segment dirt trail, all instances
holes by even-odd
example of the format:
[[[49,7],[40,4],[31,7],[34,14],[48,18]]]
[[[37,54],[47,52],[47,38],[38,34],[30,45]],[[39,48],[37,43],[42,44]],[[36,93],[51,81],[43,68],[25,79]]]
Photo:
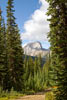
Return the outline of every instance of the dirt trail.
[[[45,95],[27,95],[29,96],[24,96],[17,99],[15,100],[45,100]]]

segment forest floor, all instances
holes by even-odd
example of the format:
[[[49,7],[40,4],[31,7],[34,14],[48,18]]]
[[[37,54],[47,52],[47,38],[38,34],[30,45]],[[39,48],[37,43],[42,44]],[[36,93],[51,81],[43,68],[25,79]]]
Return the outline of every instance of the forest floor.
[[[24,96],[17,99],[15,100],[45,100],[45,95],[26,95],[28,96]]]

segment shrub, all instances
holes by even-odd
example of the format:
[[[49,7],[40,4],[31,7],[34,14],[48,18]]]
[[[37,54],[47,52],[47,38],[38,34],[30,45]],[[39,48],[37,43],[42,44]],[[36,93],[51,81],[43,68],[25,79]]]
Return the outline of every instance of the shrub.
[[[55,100],[55,98],[53,92],[48,92],[47,94],[46,92],[45,99],[46,100]]]

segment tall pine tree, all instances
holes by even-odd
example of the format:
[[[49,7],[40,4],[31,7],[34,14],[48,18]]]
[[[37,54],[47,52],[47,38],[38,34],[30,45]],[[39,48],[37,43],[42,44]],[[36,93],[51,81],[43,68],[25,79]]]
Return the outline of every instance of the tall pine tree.
[[[56,93],[56,100],[67,100],[67,91],[66,93],[67,89],[67,0],[47,0],[49,3],[49,7],[48,11],[49,10],[47,14],[51,16],[50,20],[49,18],[50,24],[50,30],[49,34],[51,46],[52,55],[51,53],[52,58],[51,61],[53,68],[55,80],[54,78],[54,82],[55,81],[57,86],[58,86]]]
[[[6,40],[5,42],[5,27],[4,26],[5,24],[3,20],[4,20],[2,17],[2,12],[0,7],[0,87],[2,87],[3,89],[5,75],[6,73],[6,68],[5,64],[6,66],[5,61],[6,54],[5,49],[6,49],[5,44]]]
[[[15,21],[14,12],[15,11],[14,8],[13,2],[14,3],[13,1],[15,0],[8,0],[7,13],[7,60],[8,64],[7,62],[8,70],[8,74],[9,76],[7,85],[9,86],[7,88],[10,90],[13,86],[14,90],[20,91],[21,89],[22,91],[23,83],[23,69],[24,71],[23,66],[23,50],[21,44],[22,46],[22,43],[20,39],[20,35],[19,32],[18,27]]]

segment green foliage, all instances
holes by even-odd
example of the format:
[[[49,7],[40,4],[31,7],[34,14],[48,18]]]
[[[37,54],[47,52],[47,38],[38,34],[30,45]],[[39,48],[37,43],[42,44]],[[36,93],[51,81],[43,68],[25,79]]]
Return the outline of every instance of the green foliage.
[[[0,89],[0,100],[14,100],[14,99],[19,97],[22,96],[23,96],[23,94],[19,92],[14,91],[13,87],[10,91],[10,92],[6,90],[7,91],[3,91],[1,87]]]
[[[56,96],[56,100],[67,100],[67,91],[66,93],[67,89],[67,84],[66,86],[67,82],[67,1],[65,0],[46,0],[49,2],[49,6],[47,14],[49,16],[51,16],[50,19],[48,19],[50,22],[50,31],[48,37],[50,38],[49,41],[50,41],[52,54],[51,55],[51,64],[52,68],[51,71],[53,72],[50,72],[54,75],[52,77],[55,84],[58,88],[57,89],[55,92]]]
[[[5,63],[6,57],[6,53],[5,40],[5,33],[4,20],[3,22],[4,19],[2,17],[2,12],[0,7],[0,86],[2,86],[3,88],[4,82],[4,77],[6,73],[6,61]]]
[[[37,57],[36,57],[34,61],[31,57],[27,59],[26,56],[24,62],[25,72],[24,77],[25,83],[24,81],[25,85],[24,89],[25,91],[34,90],[36,92],[45,90],[46,87],[47,89],[48,79],[49,81],[48,76],[49,64],[48,60],[45,64],[43,68],[42,65],[42,61],[40,60],[42,60],[41,56]]]
[[[45,100],[55,100],[54,94],[51,92],[49,92],[45,94]]]
[[[5,88],[9,90],[13,87],[13,88],[18,91],[22,90],[23,86],[23,75],[24,71],[23,64],[23,58],[22,60],[23,56],[23,50],[21,45],[23,45],[21,43],[20,36],[17,24],[15,23],[14,10],[13,1],[15,0],[8,0],[7,13],[7,60],[8,74],[10,76],[6,77],[7,81],[8,82],[6,82],[8,87]]]
[[[10,91],[13,86],[14,90],[19,91],[21,91],[23,87],[23,82],[24,84],[23,79],[23,75],[24,71],[23,64],[23,54],[22,43],[20,39],[20,36],[18,26],[15,21],[14,12],[13,0],[8,0],[7,11],[7,30],[5,26],[4,19],[2,17],[2,12],[0,8],[0,87],[2,87],[4,91],[8,90]]]

